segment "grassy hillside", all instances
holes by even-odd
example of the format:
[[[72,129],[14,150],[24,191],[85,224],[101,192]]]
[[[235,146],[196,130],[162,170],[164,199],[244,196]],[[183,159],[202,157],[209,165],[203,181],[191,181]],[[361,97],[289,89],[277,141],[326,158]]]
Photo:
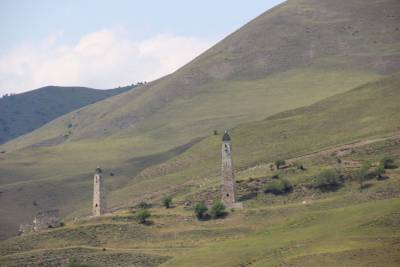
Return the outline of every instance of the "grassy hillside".
[[[90,205],[92,171],[98,165],[114,175],[107,178],[111,206],[121,206],[141,198],[157,196],[160,192],[181,190],[181,184],[190,191],[200,184],[207,184],[203,178],[215,176],[219,167],[214,147],[219,147],[219,137],[208,138],[189,150],[188,148],[211,134],[214,129],[221,131],[249,121],[257,121],[281,112],[310,105],[328,97],[346,92],[358,86],[380,79],[398,69],[400,36],[398,28],[400,4],[395,0],[367,1],[338,1],[295,0],[286,2],[260,16],[176,72],[136,90],[126,92],[65,115],[29,134],[0,146],[0,151],[8,151],[0,156],[0,197],[5,208],[0,210],[1,237],[15,233],[18,223],[30,221],[36,211],[59,206],[63,215],[71,217],[88,213]],[[290,154],[298,154],[339,142],[391,132],[395,126],[381,122],[384,128],[380,131],[376,128],[340,133],[337,138],[333,136],[325,140],[322,131],[315,144],[309,139],[303,144],[299,138],[294,148],[285,136],[305,138],[302,131],[310,133],[290,119],[288,133],[274,132],[259,141],[256,137],[265,131],[274,129],[265,125],[256,131],[259,121],[247,127],[254,127],[254,137],[238,133],[234,146],[250,154],[236,159],[238,166],[247,166],[259,161],[266,161]],[[266,145],[262,150],[250,151],[256,144]],[[235,144],[239,141],[249,143],[248,152],[244,145]],[[148,168],[166,161],[165,165]],[[283,147],[272,145],[275,141]]]
[[[300,99],[316,95],[316,89],[312,89],[315,80],[322,82],[317,86],[320,95],[306,103],[293,103],[288,98],[283,101],[290,106],[285,109],[309,104],[314,101],[366,82],[366,78],[373,74],[389,74],[397,71],[400,65],[399,45],[400,41],[399,17],[400,3],[396,0],[364,1],[345,1],[294,0],[288,1],[258,17],[178,71],[143,88],[81,111],[79,115],[71,114],[41,130],[10,144],[9,148],[22,147],[64,135],[66,122],[75,125],[69,140],[77,140],[108,137],[113,135],[136,136],[148,138],[152,141],[157,141],[161,135],[171,145],[189,140],[187,135],[182,137],[181,130],[190,131],[190,135],[203,136],[217,125],[223,126],[231,126],[244,121],[260,119],[278,111],[267,107],[275,100],[273,95],[282,93],[283,96],[296,94]],[[296,86],[299,76],[303,77],[303,84]],[[342,80],[350,82],[346,84],[337,83]],[[262,110],[260,102],[265,104]],[[175,140],[181,136],[184,140]],[[283,92],[282,87],[289,91]],[[260,101],[254,102],[255,97]],[[336,90],[331,92],[333,86]]]
[[[50,121],[71,111],[96,102],[131,89],[133,87],[125,87],[116,89],[104,90],[98,90],[81,87],[66,87],[48,86],[24,93],[4,96],[0,100],[0,144],[30,132],[40,127]]]
[[[245,169],[262,164],[266,164],[281,159],[287,159],[305,155],[329,147],[353,142],[357,140],[371,139],[399,134],[400,127],[400,108],[398,104],[400,100],[400,73],[392,76],[354,89],[348,92],[328,98],[310,106],[277,114],[264,120],[240,125],[231,130],[232,143],[234,151],[234,162],[237,170]],[[178,156],[158,165],[147,168],[129,185],[110,194],[117,202],[134,197],[140,199],[145,192],[175,190],[182,192],[189,196],[196,193],[199,187],[215,187],[219,180],[220,164],[220,148],[221,136],[210,135],[209,137],[196,144]]]
[[[63,265],[73,258],[82,263],[100,266],[201,266],[397,266],[400,259],[399,249],[400,169],[386,170],[389,179],[379,181],[374,178],[360,191],[358,182],[351,180],[345,180],[339,189],[327,192],[305,186],[323,169],[333,168],[336,157],[329,154],[322,157],[318,154],[301,162],[308,168],[302,171],[291,168],[280,171],[280,176],[291,181],[296,188],[292,193],[278,196],[262,193],[262,186],[255,197],[244,201],[245,209],[232,211],[223,219],[203,221],[198,221],[194,216],[192,210],[184,209],[178,200],[181,194],[175,195],[175,206],[171,209],[160,208],[159,202],[153,203],[152,216],[148,225],[142,225],[134,220],[134,210],[123,210],[110,215],[95,219],[83,219],[76,223],[68,222],[65,227],[14,238],[0,242],[0,264],[8,266],[35,265],[39,264],[46,266]],[[342,156],[342,160],[353,161],[367,160],[374,164],[388,153],[393,156],[397,163],[400,162],[400,138],[387,141],[383,141],[354,148],[352,153]],[[254,168],[244,169],[237,174],[240,186],[261,179],[271,183],[272,173],[267,165],[259,164],[256,176]],[[209,192],[208,188],[201,188],[202,192]]]

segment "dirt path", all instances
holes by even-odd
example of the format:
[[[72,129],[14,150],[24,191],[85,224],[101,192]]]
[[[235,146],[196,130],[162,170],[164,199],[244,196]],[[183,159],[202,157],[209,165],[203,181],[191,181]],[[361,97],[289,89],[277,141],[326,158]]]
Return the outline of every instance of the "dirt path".
[[[312,158],[318,156],[325,156],[329,155],[336,154],[339,156],[343,156],[348,154],[351,153],[352,149],[384,141],[400,139],[400,134],[390,136],[372,139],[360,140],[350,143],[338,146],[332,147],[317,151],[301,156],[293,158],[286,160],[287,164],[291,164],[297,161]]]

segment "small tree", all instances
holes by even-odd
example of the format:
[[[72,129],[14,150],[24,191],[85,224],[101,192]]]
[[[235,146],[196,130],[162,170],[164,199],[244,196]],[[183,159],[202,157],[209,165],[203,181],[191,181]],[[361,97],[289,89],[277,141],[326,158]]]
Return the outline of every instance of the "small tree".
[[[208,208],[204,202],[203,200],[202,202],[198,202],[195,207],[194,211],[196,215],[196,216],[198,219],[202,219],[207,211],[208,211]]]
[[[377,177],[378,180],[382,180],[384,179],[383,176],[384,178],[383,174],[385,173],[385,169],[383,165],[384,164],[379,164],[375,169],[373,173],[375,177]]]
[[[314,187],[319,188],[325,190],[329,190],[336,189],[340,184],[339,173],[338,175],[337,171],[333,170],[329,169],[331,170],[325,170],[315,177],[314,182]]]
[[[215,218],[219,218],[225,214],[225,210],[226,208],[224,204],[222,202],[218,201],[214,203],[210,210],[210,214],[212,218],[217,219]]]
[[[264,191],[266,193],[271,193],[276,195],[285,194],[291,192],[293,189],[293,187],[291,183],[286,179],[277,179],[267,184]]]
[[[370,166],[368,162],[364,162],[361,168],[354,173],[354,178],[358,181],[360,186],[360,189],[361,191],[364,186],[365,181],[368,179],[368,173]]]
[[[279,159],[280,160],[276,160],[275,164],[277,169],[279,169],[283,166],[287,164],[286,163],[285,160]]]
[[[300,170],[305,171],[306,169],[302,163],[297,162],[296,164],[296,168]]]
[[[142,201],[136,206],[140,209],[147,209],[151,207],[151,204],[144,201]]]
[[[165,196],[163,199],[163,203],[164,207],[168,209],[169,208],[172,206],[172,197],[170,196]]]
[[[146,223],[147,220],[151,215],[150,211],[147,209],[140,209],[135,213],[135,217],[138,222],[142,224]]]
[[[381,161],[381,163],[385,170],[386,169],[393,169],[397,168],[397,166],[394,161],[393,157],[389,156],[385,156]]]

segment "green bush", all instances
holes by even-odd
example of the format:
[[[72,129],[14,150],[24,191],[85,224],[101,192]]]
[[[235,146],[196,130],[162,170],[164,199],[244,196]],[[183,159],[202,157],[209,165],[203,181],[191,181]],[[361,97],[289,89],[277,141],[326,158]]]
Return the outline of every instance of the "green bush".
[[[137,208],[142,209],[147,209],[151,207],[151,204],[144,201],[141,201],[137,206]]]
[[[358,170],[354,172],[353,177],[358,181],[360,185],[360,189],[362,189],[364,186],[365,181],[366,181],[371,178],[370,175],[369,171],[370,165],[368,162],[364,162],[361,168]]]
[[[226,206],[225,208],[225,206],[222,202],[218,201],[214,203],[210,210],[210,213],[211,217],[215,219],[218,218],[222,217],[225,213]]]
[[[280,177],[280,176],[279,172],[275,172],[272,177],[272,179],[279,179]]]
[[[279,179],[273,181],[268,184],[267,185],[264,191],[266,193],[271,193],[276,195],[289,193],[290,192],[293,190],[293,187],[289,180],[283,179]]]
[[[285,160],[282,160],[280,159],[276,161],[275,164],[277,169],[281,169],[279,168],[283,166],[285,165],[286,165],[286,164]]]
[[[150,211],[147,209],[139,209],[135,214],[135,218],[138,222],[144,224],[142,223],[146,223],[147,220],[151,215]]]
[[[170,196],[165,196],[163,199],[163,204],[165,208],[170,208],[172,205],[172,197]]]
[[[313,183],[314,187],[325,190],[329,190],[337,188],[340,184],[340,178],[338,173],[334,170],[325,170],[316,176]]]
[[[196,215],[197,218],[200,219],[204,218],[205,213],[208,211],[208,208],[204,202],[202,201],[203,202],[198,202],[195,207],[194,211]]]
[[[299,170],[305,171],[306,169],[302,163],[296,163],[296,168]]]
[[[389,156],[385,156],[381,161],[381,163],[385,170],[386,169],[394,169],[398,167],[395,163],[393,157]]]
[[[375,169],[373,173],[375,177],[380,177],[381,175],[385,173],[385,169],[383,165],[381,164],[379,164]]]

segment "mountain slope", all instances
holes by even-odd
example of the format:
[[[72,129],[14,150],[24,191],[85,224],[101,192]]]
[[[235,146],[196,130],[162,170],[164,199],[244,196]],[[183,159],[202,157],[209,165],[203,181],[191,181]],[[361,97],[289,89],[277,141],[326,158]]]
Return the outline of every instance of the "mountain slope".
[[[286,159],[300,156],[332,146],[349,143],[359,140],[395,135],[399,135],[400,127],[400,77],[400,73],[384,79],[363,85],[348,92],[331,97],[309,106],[277,114],[264,120],[240,125],[230,130],[234,152],[235,169],[240,170],[263,164],[271,163],[278,159]],[[140,173],[139,178],[131,186],[114,193],[120,199],[120,194],[129,192],[130,196],[140,197],[146,187],[155,190],[162,190],[164,184],[157,185],[157,181],[174,181],[181,185],[191,180],[195,184],[200,183],[204,185],[204,178],[219,180],[220,167],[217,163],[220,159],[220,135],[212,135],[193,146],[180,155],[161,164],[147,168]],[[215,186],[211,182],[210,186]]]
[[[389,74],[399,69],[400,63],[399,46],[400,40],[399,17],[400,3],[395,0],[363,1],[342,1],[291,0],[265,13],[240,29],[175,73],[159,80],[144,89],[114,99],[105,105],[93,107],[83,111],[76,119],[76,127],[70,139],[100,138],[117,133],[141,135],[148,135],[151,129],[150,137],[156,139],[159,134],[171,142],[181,135],[187,142],[187,137],[180,134],[182,128],[191,135],[201,136],[217,125],[230,126],[243,121],[259,119],[268,115],[268,108],[260,109],[260,104],[254,102],[254,98],[261,99],[260,93],[265,93],[262,97],[264,102],[271,98],[268,89],[277,94],[286,84],[281,81],[289,82],[287,95],[316,95],[315,91],[307,92],[307,88],[312,87],[312,74],[302,72],[306,67],[311,73],[321,69],[325,75],[316,78],[322,81],[318,87],[330,87],[320,92],[327,94],[333,81],[322,82],[327,78],[327,71],[338,74],[351,83],[350,88],[343,84],[339,84],[341,78],[334,79],[336,88],[348,89],[365,82],[366,75],[377,74]],[[62,125],[58,123],[49,128],[48,131],[39,131],[23,141],[15,143],[12,146],[21,147],[65,134]],[[306,83],[298,88],[293,87],[298,82],[291,79],[295,75],[303,75],[310,78],[310,84]],[[248,100],[252,105],[241,111],[235,104]],[[175,121],[182,121],[179,125],[165,125],[177,112],[179,117]],[[275,77],[282,83],[275,84],[268,79],[274,79],[276,73],[288,73],[288,76]],[[253,92],[257,96],[253,98],[252,92],[258,86],[263,90]],[[75,117],[70,116],[63,121],[68,120],[73,121]],[[85,120],[85,124],[79,124],[80,120]],[[310,104],[302,102],[298,106]],[[191,114],[188,119],[184,114]],[[209,105],[204,107],[206,101]]]
[[[131,87],[125,87],[116,89],[104,90],[98,90],[82,87],[66,87],[48,86],[24,93],[7,96],[0,98],[0,144],[30,132],[36,129],[50,121],[71,111],[96,102],[131,89]]]
[[[91,195],[91,177],[94,168],[99,165],[114,176],[106,177],[111,206],[121,206],[143,197],[145,193],[159,194],[175,188],[185,182],[199,179],[207,175],[202,168],[208,165],[216,154],[210,152],[211,146],[206,145],[201,153],[211,155],[198,162],[182,153],[208,135],[215,129],[221,131],[249,121],[257,121],[281,112],[309,105],[331,96],[348,91],[356,87],[381,78],[394,72],[398,67],[400,52],[399,16],[400,4],[397,0],[351,1],[341,1],[291,0],[263,14],[181,69],[172,74],[136,90],[117,95],[63,116],[29,134],[0,146],[0,151],[7,150],[6,154],[0,154],[0,182],[1,198],[6,208],[1,210],[1,226],[3,237],[15,233],[19,222],[28,222],[37,210],[59,207],[64,216],[84,215],[89,211]],[[149,167],[166,161],[180,154],[186,161],[177,160],[177,166],[189,166],[187,170],[174,171],[176,166],[168,163],[166,174],[149,171],[150,177],[136,175]],[[213,176],[217,167],[210,165]],[[219,146],[219,140],[216,136],[213,142]],[[331,144],[345,139],[332,139]],[[286,150],[274,147],[282,152]]]
[[[360,185],[354,178],[344,178],[337,189],[321,190],[312,187],[315,176],[323,170],[337,167],[337,156],[347,162],[369,162],[375,165],[386,155],[391,155],[396,163],[400,162],[400,138],[398,126],[400,122],[400,73],[376,82],[369,83],[342,94],[334,96],[307,107],[281,113],[258,122],[246,123],[231,130],[238,193],[245,209],[231,210],[223,219],[202,221],[195,218],[193,211],[182,206],[189,199],[193,204],[200,199],[211,201],[218,198],[221,135],[206,138],[167,162],[142,172],[126,189],[126,198],[131,197],[152,202],[150,223],[142,225],[134,221],[131,208],[98,218],[88,218],[75,222],[67,219],[65,227],[17,237],[0,242],[0,264],[16,266],[39,262],[49,265],[62,265],[73,257],[83,263],[107,266],[126,265],[138,262],[142,265],[154,266],[161,263],[165,266],[341,266],[397,266],[400,259],[399,250],[400,168],[386,170],[386,179],[370,179],[361,190]],[[305,169],[291,167],[278,171],[280,178],[288,179],[294,186],[293,192],[281,195],[264,194],[263,189],[265,184],[260,185],[255,196],[248,196],[245,188],[262,179],[266,184],[276,181],[276,170],[271,171],[269,161],[276,159],[308,154],[316,150],[325,151],[300,160]],[[362,138],[369,141],[360,142],[340,156],[325,147]],[[162,208],[160,198],[168,192],[174,195],[174,207],[169,209]],[[115,191],[108,199],[113,202],[124,193]],[[395,135],[395,138],[377,138],[374,137]],[[342,172],[348,174],[347,168],[345,163]]]

